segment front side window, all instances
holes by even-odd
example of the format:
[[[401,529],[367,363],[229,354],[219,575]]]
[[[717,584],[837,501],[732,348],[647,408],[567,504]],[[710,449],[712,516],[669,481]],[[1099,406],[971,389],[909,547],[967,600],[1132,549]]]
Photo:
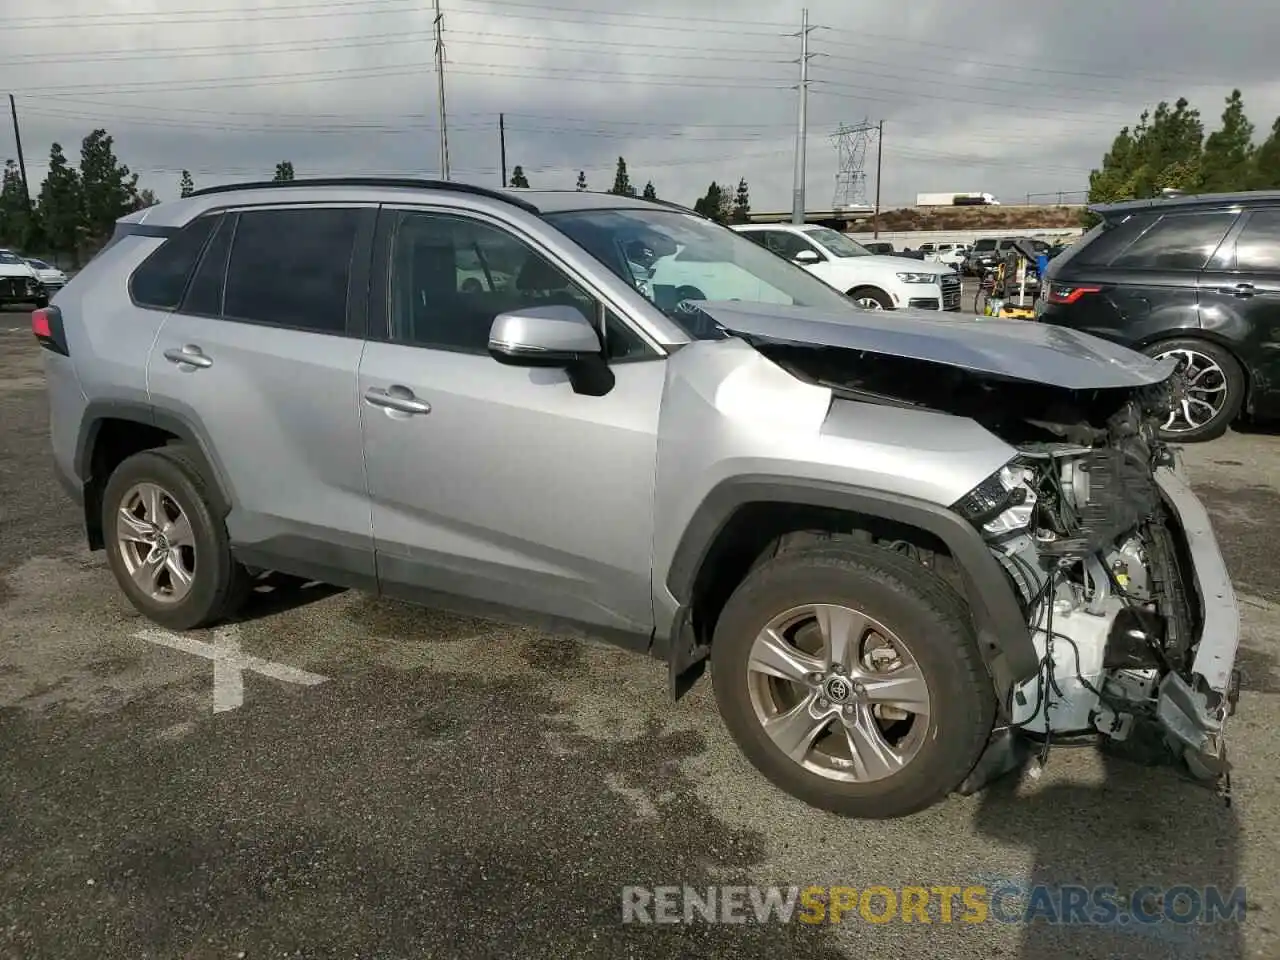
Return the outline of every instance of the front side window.
[[[1280,209],[1262,209],[1253,213],[1237,238],[1235,254],[1235,269],[1250,272],[1280,273]]]
[[[843,234],[828,228],[822,228],[807,231],[807,236],[816,242],[830,253],[839,258],[847,258],[871,255],[869,251]]]
[[[720,339],[725,332],[696,306],[699,300],[736,301],[813,307],[839,314],[857,309],[847,297],[798,266],[764,249],[743,235],[694,214],[648,208],[574,211],[547,214],[543,217],[651,300],[661,311],[695,339]]]
[[[576,309],[603,334],[607,358],[614,360],[656,355],[640,336],[573,281],[564,272],[522,240],[494,226],[468,218],[432,213],[402,212],[393,231],[391,257],[390,312],[392,340],[408,345],[478,354],[487,353],[492,322],[502,313],[543,305],[565,305]]]
[[[337,335],[345,331],[350,270],[362,210],[352,208],[294,208],[240,212],[228,263],[223,304],[225,318]]]

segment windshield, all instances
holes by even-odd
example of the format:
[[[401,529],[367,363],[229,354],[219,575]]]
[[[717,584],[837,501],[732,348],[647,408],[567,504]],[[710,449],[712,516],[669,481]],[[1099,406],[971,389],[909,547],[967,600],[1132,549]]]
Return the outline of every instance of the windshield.
[[[978,251],[994,250],[996,247],[997,241],[993,239],[988,240],[984,239],[976,240],[973,250]]]
[[[15,264],[19,264],[23,263],[21,258],[9,251],[5,250],[0,250],[0,263]]]
[[[828,228],[819,228],[806,231],[806,236],[815,241],[835,256],[845,258],[873,255],[870,251],[841,233]]]
[[[544,218],[636,288],[694,339],[721,339],[725,332],[695,305],[702,300],[809,306],[838,312],[858,309],[847,297],[804,270],[735,232],[692,213],[644,208],[550,213]]]
[[[29,259],[27,262],[36,269],[47,270],[52,269],[48,264],[42,261],[33,259]]]

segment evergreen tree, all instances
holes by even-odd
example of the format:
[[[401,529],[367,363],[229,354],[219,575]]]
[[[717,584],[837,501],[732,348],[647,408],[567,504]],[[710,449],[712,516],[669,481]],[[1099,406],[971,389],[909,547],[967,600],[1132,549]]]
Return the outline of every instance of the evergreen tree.
[[[584,171],[579,171],[576,186],[576,191],[588,191],[588,186]]]
[[[1240,91],[1236,88],[1227,99],[1220,129],[1209,135],[1205,141],[1201,167],[1202,175],[1201,189],[1205,192],[1227,192],[1246,189],[1250,176],[1254,150],[1253,141],[1254,126],[1245,115]]]
[[[273,182],[288,182],[295,180],[294,167],[290,161],[277,163]]]
[[[48,170],[39,195],[39,209],[41,224],[47,244],[56,252],[70,254],[75,259],[79,247],[84,205],[80,179],[75,169],[69,165],[60,145],[55,142],[51,148]]]
[[[614,195],[631,196],[635,196],[635,189],[631,184],[629,177],[625,160],[623,157],[619,157],[617,164],[614,183],[609,192]]]
[[[1144,111],[1135,127],[1122,129],[1103,158],[1101,167],[1090,172],[1089,203],[1095,203],[1156,196],[1164,188],[1195,190],[1201,181],[1203,152],[1203,127],[1197,110],[1191,109],[1186,98],[1180,98],[1171,109],[1167,102],[1159,103],[1154,112]],[[1086,222],[1096,219],[1086,214]]]
[[[1269,137],[1255,150],[1249,184],[1250,189],[1280,189],[1280,117],[1273,124]]]
[[[521,165],[516,165],[513,170],[509,185],[514,188],[529,188],[530,185]]]
[[[181,174],[180,185],[180,197],[189,197],[194,191],[194,183],[190,173],[184,169]]]
[[[0,182],[0,246],[11,246],[20,247],[27,245],[32,223],[27,198],[19,167],[14,159],[7,159],[4,166],[3,178]]]
[[[749,219],[750,207],[748,183],[742,178],[739,182],[734,197],[732,211],[732,222],[740,224],[747,223]]]
[[[694,211],[722,223],[728,222],[730,216],[731,200],[730,193],[714,181],[710,185],[706,194],[695,203]]]
[[[657,198],[656,190],[652,182],[653,181],[648,181],[643,189],[642,194],[643,199],[650,200],[656,200]]]
[[[159,204],[159,199],[151,189],[143,188],[138,194],[135,204],[135,209],[142,209]]]
[[[87,240],[92,244],[104,241],[113,233],[116,220],[137,208],[138,194],[138,176],[118,160],[113,150],[113,138],[102,129],[95,129],[82,142],[79,178],[83,216],[81,223]]]

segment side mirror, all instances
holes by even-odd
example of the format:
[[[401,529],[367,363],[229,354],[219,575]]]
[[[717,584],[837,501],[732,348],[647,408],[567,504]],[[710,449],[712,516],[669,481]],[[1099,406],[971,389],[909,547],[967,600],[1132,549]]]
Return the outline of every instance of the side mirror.
[[[488,347],[490,354],[500,363],[518,366],[565,367],[601,356],[602,346],[597,332],[582,312],[573,306],[556,304],[523,308],[498,315],[491,326]]]
[[[818,253],[812,250],[800,250],[793,258],[794,262],[801,264],[815,264],[821,262],[822,258]]]

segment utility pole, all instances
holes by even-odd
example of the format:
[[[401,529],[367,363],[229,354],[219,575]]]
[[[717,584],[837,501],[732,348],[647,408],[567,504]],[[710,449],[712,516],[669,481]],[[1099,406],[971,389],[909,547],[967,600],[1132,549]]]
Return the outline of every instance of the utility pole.
[[[438,102],[440,149],[440,176],[446,181],[450,179],[446,111],[444,71],[444,47],[442,35],[442,15],[440,7],[440,0],[433,0],[434,10],[435,61],[438,82]]]
[[[20,133],[20,129],[16,109],[16,103],[13,94],[9,94],[9,100],[18,160],[26,207],[29,212],[31,208],[31,199],[25,164],[25,160]]]
[[[875,209],[873,220],[873,236],[878,239],[881,198],[882,145],[884,121],[880,120],[878,125],[877,142],[877,155]]]
[[[501,165],[502,187],[506,188],[508,184],[505,142],[505,131],[504,114],[500,113],[499,125]]]
[[[795,154],[795,165],[793,183],[793,195],[792,224],[803,224],[805,220],[805,200],[807,121],[808,63],[810,56],[808,52],[808,36],[813,28],[809,26],[807,7],[802,12],[802,27],[799,35],[801,40],[798,121]]]

